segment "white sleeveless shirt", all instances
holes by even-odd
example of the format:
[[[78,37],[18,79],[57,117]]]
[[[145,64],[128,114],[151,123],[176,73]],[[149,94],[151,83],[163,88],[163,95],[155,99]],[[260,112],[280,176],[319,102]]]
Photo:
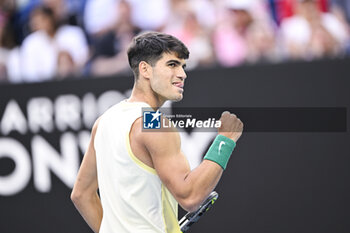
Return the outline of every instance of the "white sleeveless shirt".
[[[178,208],[178,204],[166,187],[162,183],[155,170],[142,162],[134,155],[131,149],[129,139],[129,135],[131,127],[135,120],[142,116],[142,107],[150,107],[145,103],[131,103],[123,101],[108,110],[101,116],[94,141],[94,145],[96,153],[97,172],[100,195],[103,209],[103,217],[100,229],[100,233],[180,233],[177,217]]]

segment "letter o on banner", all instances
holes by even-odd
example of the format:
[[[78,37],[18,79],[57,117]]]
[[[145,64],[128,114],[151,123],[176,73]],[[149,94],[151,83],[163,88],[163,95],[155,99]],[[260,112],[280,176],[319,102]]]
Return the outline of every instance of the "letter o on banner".
[[[27,151],[22,144],[17,141],[13,139],[6,138],[2,138],[0,141],[0,158],[7,157],[13,160],[15,164],[15,168],[12,173],[6,176],[0,176],[0,195],[7,196],[13,195],[21,191],[25,188],[28,183],[31,176],[31,164],[30,157]]]

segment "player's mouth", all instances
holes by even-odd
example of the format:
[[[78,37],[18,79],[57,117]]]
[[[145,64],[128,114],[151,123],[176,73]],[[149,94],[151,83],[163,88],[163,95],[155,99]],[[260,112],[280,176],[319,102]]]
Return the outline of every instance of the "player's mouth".
[[[173,82],[172,85],[177,87],[183,89],[184,85],[184,83],[182,82]]]

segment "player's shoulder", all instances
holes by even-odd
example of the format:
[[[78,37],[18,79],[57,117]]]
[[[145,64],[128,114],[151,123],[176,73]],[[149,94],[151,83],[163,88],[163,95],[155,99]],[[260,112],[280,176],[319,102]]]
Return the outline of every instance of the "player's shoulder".
[[[165,117],[163,115],[159,118],[162,123],[160,128],[155,128],[145,129],[143,123],[143,118],[141,117],[135,120],[135,121],[132,126],[132,131],[131,129],[132,134],[142,142],[147,144],[150,143],[162,143],[166,141],[180,140],[180,136],[179,135],[178,130],[169,123],[169,119]],[[166,125],[170,127],[162,127]]]
[[[100,121],[101,119],[101,117],[98,117],[94,123],[93,127],[92,128],[92,134],[95,135]]]
[[[117,116],[119,119],[122,115],[125,117],[127,117],[125,113],[125,110],[126,100],[124,100],[112,105],[108,107],[105,107],[106,110],[102,112],[102,113],[99,118],[99,121],[103,121],[107,122],[110,120],[115,120]]]

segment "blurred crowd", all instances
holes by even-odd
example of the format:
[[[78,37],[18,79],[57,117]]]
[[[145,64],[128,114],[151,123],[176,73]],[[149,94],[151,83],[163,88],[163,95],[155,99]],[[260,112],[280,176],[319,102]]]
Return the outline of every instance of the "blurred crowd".
[[[132,37],[143,31],[159,31],[171,34],[182,40],[190,49],[190,58],[187,65],[188,69],[217,66],[230,67],[246,64],[265,63],[274,63],[292,60],[310,60],[324,58],[336,58],[350,55],[349,23],[350,19],[350,0],[0,0],[0,82],[19,83],[71,78],[99,77],[130,72],[127,61],[126,50]]]

